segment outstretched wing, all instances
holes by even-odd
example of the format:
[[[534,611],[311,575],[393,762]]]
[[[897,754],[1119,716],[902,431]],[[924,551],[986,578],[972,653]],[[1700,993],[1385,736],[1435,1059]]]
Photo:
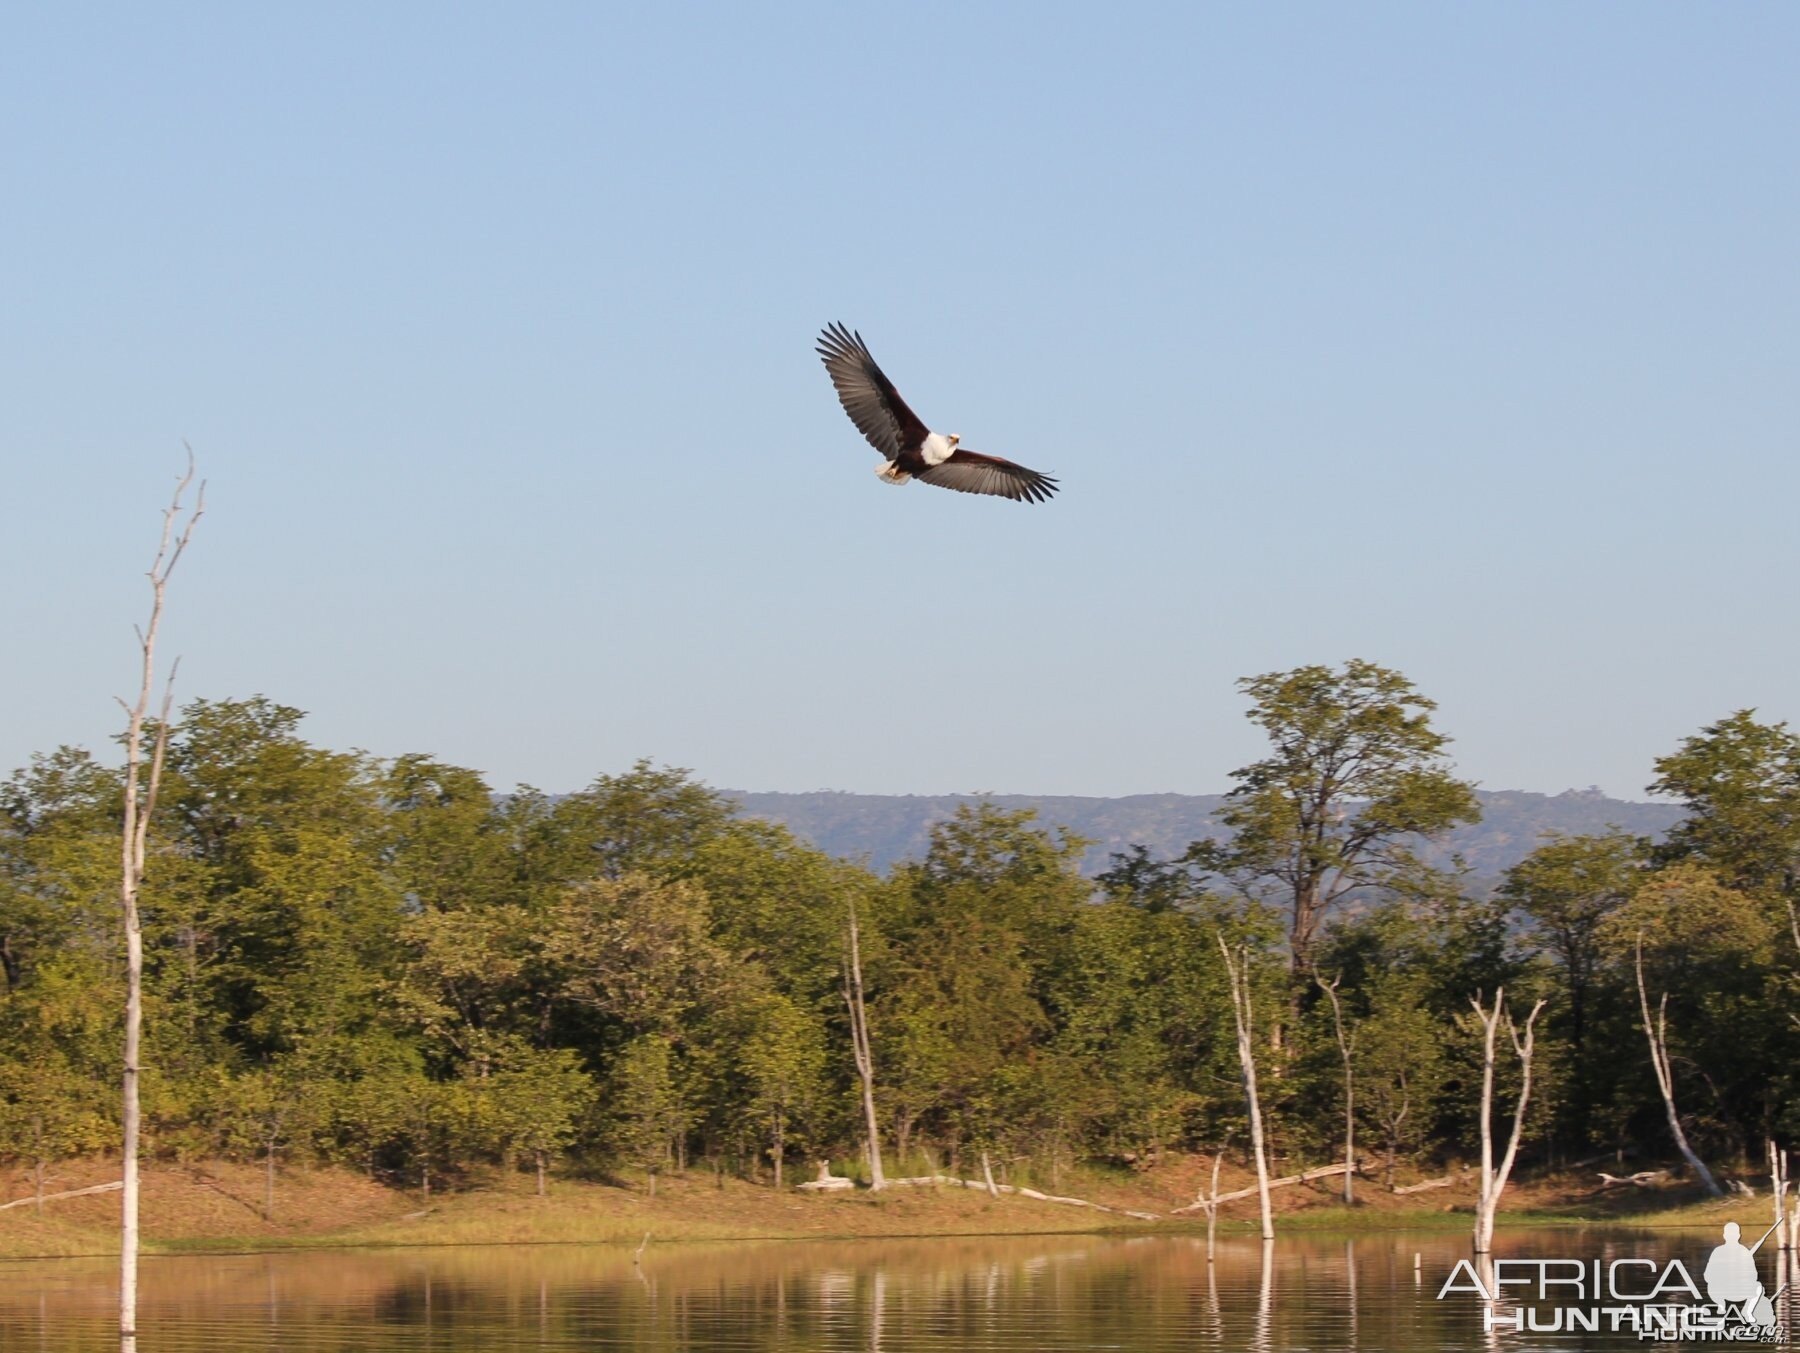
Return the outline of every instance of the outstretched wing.
[[[926,483],[962,492],[995,495],[1018,501],[1033,502],[1047,501],[1057,490],[1057,480],[1004,459],[958,449],[946,460],[935,466],[915,472],[915,477]]]
[[[821,333],[818,350],[847,414],[866,439],[891,462],[904,451],[916,449],[923,443],[930,429],[912,412],[874,360],[860,337],[840,324],[832,324]]]

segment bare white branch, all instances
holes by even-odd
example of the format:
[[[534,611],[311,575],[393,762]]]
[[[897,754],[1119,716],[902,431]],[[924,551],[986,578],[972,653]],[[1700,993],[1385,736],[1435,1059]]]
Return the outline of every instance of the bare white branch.
[[[1711,1171],[1692,1149],[1681,1123],[1675,1100],[1672,1064],[1668,1053],[1667,1024],[1668,992],[1663,992],[1653,1021],[1648,998],[1643,959],[1643,936],[1641,930],[1636,937],[1634,949],[1634,965],[1641,1014],[1654,1071],[1673,1140],[1684,1159],[1712,1196],[1722,1196],[1722,1191]]]
[[[138,905],[146,871],[148,835],[162,778],[173,703],[173,664],[163,698],[146,780],[143,739],[146,716],[155,687],[155,655],[169,578],[192,539],[193,531],[204,510],[204,483],[193,507],[184,514],[183,499],[196,474],[191,447],[187,465],[164,512],[157,549],[147,574],[153,595],[147,624],[135,628],[140,652],[140,679],[135,703],[119,702],[127,713],[125,778],[120,844],[121,909],[126,949],[127,994],[122,1085],[122,1170],[120,1314],[121,1349],[126,1353],[135,1348],[139,1235],[139,1190],[138,1167],[140,1120],[139,1090],[142,1007],[142,938]]]
[[[1221,931],[1217,938],[1227,968],[1232,998],[1241,1071],[1250,1122],[1253,1155],[1257,1172],[1262,1238],[1271,1241],[1274,1234],[1264,1131],[1257,1081],[1253,1036],[1253,1008],[1250,967],[1247,949],[1240,944],[1234,952]]]
[[[1504,986],[1497,988],[1492,1008],[1485,1005],[1479,989],[1470,1000],[1483,1028],[1483,1074],[1480,1113],[1481,1162],[1480,1183],[1473,1240],[1476,1255],[1491,1254],[1493,1229],[1499,1202],[1508,1183],[1522,1137],[1531,1090],[1536,1020],[1547,1002],[1541,999],[1534,1004],[1521,1033],[1506,1007]],[[1494,1162],[1492,1118],[1497,1032],[1503,1021],[1521,1066],[1521,1081],[1509,1137],[1498,1168]]]

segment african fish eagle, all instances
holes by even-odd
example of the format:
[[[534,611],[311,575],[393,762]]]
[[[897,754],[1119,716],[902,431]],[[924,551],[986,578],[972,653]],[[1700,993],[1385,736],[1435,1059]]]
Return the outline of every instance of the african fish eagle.
[[[962,492],[995,495],[1022,502],[1043,502],[1057,491],[1057,480],[1007,460],[958,448],[959,435],[934,433],[914,414],[876,363],[862,339],[841,324],[831,324],[821,333],[818,351],[848,416],[873,447],[887,459],[876,473],[887,483],[901,485],[912,479]]]

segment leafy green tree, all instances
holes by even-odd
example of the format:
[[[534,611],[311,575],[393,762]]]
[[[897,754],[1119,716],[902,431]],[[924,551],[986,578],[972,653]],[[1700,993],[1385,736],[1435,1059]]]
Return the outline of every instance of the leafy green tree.
[[[41,1201],[48,1168],[56,1161],[102,1150],[116,1142],[117,1124],[98,1082],[73,1064],[62,1050],[53,1046],[9,1049],[0,1054],[0,1157],[15,1157],[31,1162],[37,1196]]]
[[[117,1108],[106,1089],[118,1070],[117,1034],[121,987],[105,942],[113,932],[93,926],[95,910],[111,921],[117,887],[117,840],[112,840],[110,880],[93,870],[67,820],[53,825],[41,819],[31,824],[32,836],[10,863],[26,866],[0,886],[11,893],[0,905],[11,924],[6,982],[0,984],[0,1156],[29,1160],[40,1196],[48,1170],[56,1161],[117,1145]]]
[[[1358,1042],[1356,1079],[1360,1119],[1385,1141],[1400,1125],[1396,1153],[1409,1150],[1415,1130],[1431,1141],[1449,1144],[1468,1142],[1479,1133],[1480,1041],[1455,1034],[1473,992],[1500,989],[1535,999],[1542,984],[1511,943],[1505,901],[1464,897],[1453,879],[1435,875],[1436,886],[1394,895],[1361,913],[1340,915],[1322,936],[1315,960],[1320,971],[1341,977],[1347,1014],[1363,1023]],[[1442,1059],[1429,1076],[1408,1074],[1407,1115],[1398,1117],[1403,1097],[1387,1049],[1385,1019],[1391,1014],[1399,1026],[1429,1023],[1436,1029],[1434,1053]],[[1539,1048],[1532,1112],[1540,1119],[1556,1102],[1547,1049]],[[1317,1114],[1320,1097],[1317,1092],[1291,1106],[1305,1115]],[[1331,1047],[1322,1060],[1329,1068]]]
[[[675,1158],[677,1142],[689,1127],[689,1109],[681,1090],[677,1055],[671,1039],[664,1034],[644,1034],[626,1045],[613,1065],[606,1100],[605,1144],[621,1159],[647,1172],[650,1196],[655,1197],[658,1178]]]
[[[935,825],[924,861],[895,870],[885,955],[871,964],[876,991],[872,1014],[882,1086],[902,1155],[919,1126],[954,1153],[965,1145],[991,1149],[1012,1138],[1008,1124],[1041,1118],[1045,1105],[1030,1102],[1032,1082],[1019,1068],[1042,1053],[1054,1031],[1043,1005],[1069,961],[1080,916],[1094,889],[1076,870],[1086,842],[1060,829],[1039,828],[1031,811],[1006,811],[985,800],[961,806],[953,817]]]
[[[258,697],[244,702],[194,702],[185,709],[179,734],[170,746],[165,801],[178,822],[177,845],[204,870],[206,895],[198,910],[196,940],[223,1031],[245,1052],[257,1058],[297,1049],[309,1039],[334,1037],[366,1026],[377,1010],[380,975],[390,967],[402,901],[382,857],[385,829],[379,780],[367,759],[314,748],[297,734],[302,712]]]
[[[416,754],[399,757],[381,777],[380,790],[384,800],[385,853],[401,894],[422,912],[470,912],[521,900],[521,864],[509,816],[478,773]]]
[[[415,1068],[393,1066],[337,1086],[332,1105],[340,1138],[364,1163],[373,1178],[385,1167],[396,1170],[400,1178],[417,1179],[423,1199],[429,1203],[433,1187],[446,1173],[466,1165],[485,1138],[478,1098],[466,1082],[434,1079]]]
[[[1236,783],[1218,817],[1230,840],[1196,842],[1188,860],[1253,896],[1277,896],[1290,914],[1289,947],[1293,972],[1309,972],[1319,926],[1333,906],[1357,891],[1392,889],[1420,868],[1412,842],[1480,816],[1472,788],[1444,768],[1447,738],[1430,726],[1432,703],[1398,672],[1353,659],[1339,671],[1316,665],[1244,679],[1239,685],[1254,701],[1248,717],[1270,735],[1272,755],[1234,772]]]
[[[542,1031],[537,1027],[553,994],[533,985],[544,935],[543,918],[517,903],[419,911],[400,922],[401,971],[391,990],[395,1010],[428,1041],[445,1065],[464,1065],[480,1077],[518,1040],[530,1040]]]
[[[1739,711],[1684,740],[1677,751],[1654,762],[1658,775],[1649,790],[1683,800],[1689,814],[1669,832],[1655,853],[1660,862],[1691,861],[1709,866],[1730,886],[1753,894],[1785,901],[1791,919],[1800,889],[1800,739],[1782,722],[1760,723],[1748,709]]]
[[[1086,902],[1093,888],[1078,874],[1080,858],[1090,842],[1062,828],[1038,826],[1034,809],[1007,810],[984,800],[960,805],[953,816],[933,826],[925,860],[905,870],[918,906],[927,911],[975,914],[1023,933],[1067,928],[1072,910]]]
[[[1608,917],[1601,931],[1621,988],[1634,990],[1640,953],[1652,1024],[1666,1028],[1675,1099],[1692,1122],[1697,1136],[1726,1151],[1755,1153],[1776,1116],[1774,1071],[1782,1065],[1790,1030],[1772,1018],[1771,995],[1779,990],[1772,967],[1777,932],[1765,903],[1724,883],[1715,872],[1695,864],[1677,864],[1649,874],[1626,905]]]
[[[683,876],[691,870],[697,850],[728,827],[733,814],[732,802],[694,780],[684,768],[656,767],[641,759],[626,774],[599,776],[587,789],[560,800],[539,825],[533,837],[534,868],[566,884],[594,878],[618,879],[630,873],[666,876]]]
[[[702,887],[708,899],[712,934],[720,944],[767,969],[782,989],[812,1004],[837,1009],[837,973],[847,901],[854,896],[863,916],[875,913],[871,900],[875,881],[867,872],[800,842],[784,828],[759,821],[735,821],[705,836],[694,850],[685,875]]]
[[[1568,1001],[1570,1039],[1575,1057],[1584,1058],[1587,1053],[1589,1010],[1603,955],[1601,928],[1606,919],[1625,905],[1642,880],[1641,842],[1617,831],[1603,835],[1553,838],[1507,872],[1500,890],[1502,896],[1526,914],[1559,967]]]
[[[1112,854],[1110,868],[1099,874],[1096,880],[1108,897],[1152,913],[1177,911],[1192,912],[1208,897],[1207,881],[1208,871],[1194,863],[1192,853],[1177,860],[1156,860],[1145,845],[1131,845],[1126,851]]]
[[[956,1154],[963,1144],[990,1151],[1009,1139],[1009,1071],[1029,1058],[1048,1021],[1030,991],[1030,971],[1021,954],[1019,936],[977,917],[949,918],[934,928],[931,945],[915,953],[895,971],[893,984],[871,1020],[876,1029],[877,1061],[896,1109],[909,1116],[900,1121],[902,1143],[920,1119]]]
[[[1384,1146],[1384,1183],[1392,1185],[1397,1157],[1425,1141],[1436,1120],[1436,1112],[1447,1071],[1443,1048],[1448,1026],[1426,1006],[1424,986],[1415,976],[1393,973],[1367,992],[1368,1015],[1358,1025],[1357,1084],[1360,1114]]]
[[[400,1097],[424,1075],[424,1057],[416,1041],[391,1027],[314,1042],[301,1059],[282,1059],[279,1065],[303,1073],[314,1106],[309,1115],[311,1129],[309,1146],[316,1157],[362,1169],[371,1179],[379,1179],[396,1166]]]
[[[211,1098],[210,1112],[219,1147],[227,1154],[241,1158],[260,1157],[265,1169],[264,1219],[274,1218],[277,1170],[280,1153],[298,1143],[309,1143],[328,1120],[331,1102],[329,1092],[302,1058],[290,1056],[226,1077]]]
[[[1078,918],[1093,896],[1094,886],[1078,872],[1088,841],[1062,828],[1040,826],[1032,810],[1004,810],[984,800],[960,806],[952,817],[935,825],[924,861],[895,870],[892,914],[885,923],[897,943],[921,955],[946,924],[974,918],[1015,941],[1027,974],[1027,988],[1032,999],[1042,1002],[1055,971],[1068,960]]]
[[[1218,1036],[1230,1023],[1229,1000],[1210,925],[1198,916],[1152,904],[1113,900],[1083,907],[1076,913],[1074,938],[1048,985],[1045,1005],[1056,1028],[1052,1043],[1058,1061],[1043,1061],[1046,1100],[1057,1109],[1046,1123],[1042,1138],[1054,1165],[1065,1151],[1091,1148],[1121,1159],[1145,1160],[1194,1136],[1213,1141],[1242,1114],[1234,1046]]]
[[[469,1147],[480,1141],[481,1133],[477,1102],[467,1082],[439,1081],[423,1077],[393,1087],[402,1093],[394,1136],[409,1158],[421,1184],[421,1197],[429,1203],[435,1173],[455,1166],[467,1157]]]
[[[109,835],[118,821],[121,790],[117,773],[97,764],[84,750],[66,747],[38,757],[0,786],[0,994],[13,992],[29,981],[32,964],[72,943],[91,942],[94,919],[116,903],[119,863],[117,841]]]
[[[175,735],[142,898],[146,955],[146,1141],[166,1158],[221,1152],[265,1161],[331,1159],[431,1190],[496,1161],[504,1168],[584,1149],[656,1172],[698,1150],[722,1169],[753,1154],[839,1153],[866,1134],[842,982],[845,923],[854,905],[874,1047],[874,1115],[906,1148],[988,1154],[1002,1171],[1101,1156],[1143,1164],[1167,1148],[1243,1140],[1246,1106],[1218,932],[1251,960],[1253,1045],[1269,1139],[1290,1158],[1334,1148],[1342,1133],[1343,1071],[1334,1029],[1300,967],[1335,981],[1354,1051],[1358,1143],[1379,1141],[1390,1163],[1472,1138],[1482,1048],[1456,1025],[1473,991],[1563,995],[1539,1044],[1529,1133],[1553,1110],[1564,1134],[1622,1141],[1657,1133],[1658,1092],[1641,1059],[1602,1053],[1642,1045],[1635,972],[1639,936],[1656,1017],[1666,1022],[1681,1118],[1714,1151],[1800,1130],[1800,1093],[1783,1042],[1800,1014],[1789,875],[1794,738],[1743,713],[1705,730],[1659,764],[1658,789],[1684,798],[1691,814],[1647,863],[1621,834],[1547,841],[1489,897],[1419,863],[1416,837],[1473,811],[1467,787],[1449,776],[1425,700],[1398,674],[1355,662],[1245,681],[1272,754],[1242,771],[1222,822],[1236,834],[1165,861],[1132,847],[1095,884],[1077,872],[1083,841],[982,800],[935,826],[926,855],[881,880],[766,823],[736,819],[730,802],[682,772],[643,763],[557,802],[529,788],[496,798],[478,774],[417,754],[386,763],[311,745],[297,710],[263,699],[193,703]],[[83,1097],[118,1074],[118,774],[63,748],[0,784],[0,1154],[49,1162],[113,1130],[106,1103]]]
[[[506,1167],[520,1154],[528,1155],[534,1163],[538,1196],[545,1194],[548,1165],[575,1141],[581,1120],[596,1099],[597,1087],[572,1048],[542,1050],[522,1048],[515,1050],[493,1074],[467,1083],[473,1114]]]
[[[662,880],[642,873],[626,873],[615,879],[596,880],[567,888],[546,920],[539,946],[540,977],[560,1005],[591,1012],[628,1030],[670,1032],[714,993],[731,964],[731,957],[711,936],[709,900],[697,884]]]
[[[765,1125],[767,1153],[773,1165],[775,1188],[783,1187],[784,1162],[790,1146],[796,1142],[804,1148],[813,1144],[811,1134],[826,1096],[828,1060],[824,1022],[815,1011],[776,991],[769,991],[742,1005],[733,1042],[733,1060],[740,1069],[745,1085],[745,1107],[751,1119]]]
[[[372,1180],[380,1178],[383,1150],[396,1134],[400,1105],[396,1097],[411,1084],[396,1072],[332,1082],[330,1100],[330,1125],[319,1141],[320,1152],[326,1159],[356,1165]]]

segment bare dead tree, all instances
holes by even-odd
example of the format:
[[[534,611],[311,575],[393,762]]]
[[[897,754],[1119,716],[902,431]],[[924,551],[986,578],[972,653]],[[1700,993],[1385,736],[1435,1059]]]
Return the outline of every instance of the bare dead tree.
[[[1722,1196],[1722,1191],[1712,1173],[1691,1147],[1681,1124],[1675,1101],[1672,1065],[1669,1057],[1666,1029],[1667,992],[1663,993],[1654,1020],[1651,1013],[1644,973],[1641,931],[1635,943],[1635,971],[1641,1013],[1654,1069],[1672,1136],[1680,1153],[1711,1195]]]
[[[1255,1332],[1249,1344],[1250,1349],[1265,1350],[1274,1348],[1272,1316],[1273,1312],[1273,1242],[1271,1237],[1265,1235],[1261,1248],[1261,1259]]]
[[[1492,1009],[1485,1008],[1479,991],[1470,999],[1484,1029],[1484,1059],[1480,1118],[1481,1150],[1480,1184],[1473,1238],[1476,1255],[1491,1254],[1494,1221],[1498,1205],[1510,1176],[1522,1136],[1531,1087],[1535,1021],[1546,1003],[1540,998],[1533,1007],[1521,1033],[1506,1008],[1504,987],[1497,989]],[[1510,1134],[1500,1165],[1496,1169],[1493,1158],[1492,1112],[1496,1058],[1495,1049],[1497,1028],[1504,1022],[1521,1066],[1521,1081]]]
[[[1774,1138],[1767,1140],[1777,1251],[1782,1256],[1781,1263],[1785,1268],[1787,1252],[1792,1248],[1793,1237],[1787,1223],[1786,1198],[1790,1183],[1787,1152],[1780,1150]]]
[[[186,549],[204,509],[204,483],[183,522],[183,498],[195,475],[191,451],[188,466],[165,510],[158,547],[148,573],[153,598],[147,624],[137,631],[141,661],[140,684],[135,703],[119,702],[127,714],[125,779],[121,839],[121,906],[126,948],[127,989],[122,1086],[123,1132],[120,1295],[120,1347],[127,1353],[135,1347],[139,1234],[139,1088],[142,1005],[142,937],[138,904],[146,870],[147,839],[161,780],[170,726],[175,665],[171,665],[146,769],[144,751],[145,723],[155,684],[155,649],[165,605],[168,580]]]
[[[1218,942],[1227,967],[1231,990],[1243,1086],[1246,1094],[1253,1154],[1257,1173],[1262,1239],[1272,1240],[1274,1234],[1263,1123],[1257,1086],[1253,1034],[1253,1012],[1247,947],[1239,945],[1235,952],[1220,933]]]
[[[1353,1184],[1355,1165],[1354,1140],[1354,1033],[1347,1032],[1338,992],[1342,977],[1341,972],[1328,982],[1315,970],[1314,977],[1317,984],[1325,993],[1331,1003],[1335,1031],[1343,1064],[1345,1114],[1345,1161],[1343,1199],[1346,1205],[1353,1205],[1355,1201]]]
[[[1229,1139],[1229,1134],[1215,1150],[1212,1171],[1210,1192],[1195,1201],[1205,1209],[1207,1220],[1207,1261],[1210,1266],[1214,1261],[1214,1243],[1219,1195],[1219,1182],[1225,1149]]]
[[[886,1187],[880,1151],[879,1128],[873,1093],[874,1076],[860,959],[859,931],[854,900],[849,907],[846,963],[843,978],[843,994],[850,1017],[854,1058],[860,1082],[872,1191]]]

